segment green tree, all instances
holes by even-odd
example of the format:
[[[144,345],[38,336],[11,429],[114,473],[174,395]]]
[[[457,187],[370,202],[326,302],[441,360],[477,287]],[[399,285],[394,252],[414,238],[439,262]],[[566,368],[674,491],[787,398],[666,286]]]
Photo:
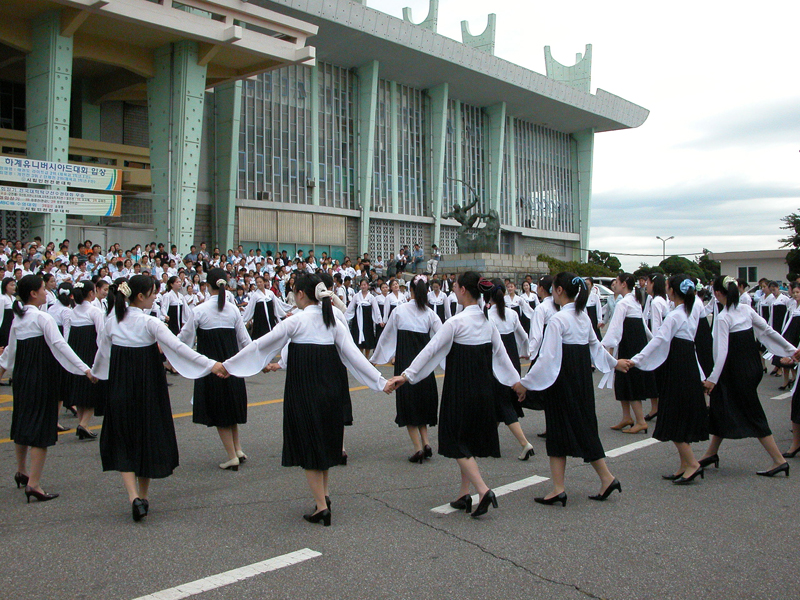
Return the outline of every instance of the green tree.
[[[800,214],[793,213],[782,218],[783,225],[780,228],[792,232],[789,236],[780,240],[783,248],[791,248],[786,256],[786,261],[790,272],[796,273],[800,273]]]
[[[646,263],[642,262],[637,270],[634,271],[633,274],[636,279],[639,279],[640,277],[658,273],[659,274],[664,274],[664,269],[657,265],[651,266]]]
[[[698,264],[684,257],[676,256],[671,256],[660,262],[659,266],[670,276],[682,273],[692,277],[707,280],[706,276]]]
[[[607,252],[603,252],[594,250],[588,252],[587,263],[601,266],[616,274],[621,271],[621,263],[619,259]]]
[[[559,260],[544,254],[539,254],[537,260],[547,263],[551,276],[563,272],[570,272],[582,277],[611,277],[615,276],[619,273],[612,271],[606,267],[595,263],[582,263],[575,261],[565,261]]]
[[[703,280],[711,281],[720,275],[721,271],[721,266],[720,262],[715,260],[709,256],[708,252],[704,252],[697,260],[698,265],[704,274]]]

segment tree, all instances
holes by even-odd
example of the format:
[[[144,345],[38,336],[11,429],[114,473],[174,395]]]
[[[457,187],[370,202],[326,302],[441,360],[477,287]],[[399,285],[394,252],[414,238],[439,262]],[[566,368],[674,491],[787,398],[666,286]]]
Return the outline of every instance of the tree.
[[[784,224],[780,229],[789,230],[793,233],[785,238],[779,240],[784,248],[791,248],[786,256],[786,262],[789,267],[789,271],[795,273],[800,273],[800,214],[793,213],[782,218],[781,220]]]
[[[595,250],[588,252],[587,263],[601,266],[612,272],[612,274],[616,274],[620,272],[621,268],[621,263],[619,259],[607,252],[602,252]]]
[[[594,263],[582,263],[575,261],[565,261],[559,260],[541,253],[538,257],[539,261],[547,263],[551,275],[555,275],[561,272],[570,272],[582,277],[611,277],[616,276],[619,272],[614,272],[604,266]]]
[[[707,280],[703,271],[698,264],[684,257],[676,256],[673,255],[662,261],[659,265],[667,275],[683,274],[700,279]]]
[[[638,279],[643,276],[647,276],[651,274],[664,274],[664,269],[659,266],[651,266],[646,263],[642,262],[637,270],[633,274],[636,279]]]
[[[707,251],[697,258],[697,263],[704,274],[704,280],[710,281],[721,275],[721,266],[720,262],[715,260],[710,257]]]

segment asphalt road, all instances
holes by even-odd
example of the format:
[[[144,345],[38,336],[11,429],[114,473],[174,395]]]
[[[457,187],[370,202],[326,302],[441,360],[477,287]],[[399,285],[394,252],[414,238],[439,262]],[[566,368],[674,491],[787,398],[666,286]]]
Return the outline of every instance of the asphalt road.
[[[673,445],[658,443],[609,459],[610,469],[622,481],[623,493],[602,504],[587,500],[600,486],[591,467],[571,458],[567,470],[568,507],[537,506],[532,499],[549,491],[548,481],[499,497],[499,509],[476,521],[462,513],[443,515],[430,510],[456,497],[459,480],[456,462],[437,456],[422,465],[406,462],[412,448],[405,431],[394,424],[394,398],[360,388],[352,392],[356,423],[345,432],[350,464],[332,469],[333,526],[326,528],[305,523],[301,516],[313,506],[302,470],[280,467],[283,373],[256,376],[248,381],[249,403],[272,402],[251,407],[241,435],[249,461],[236,473],[218,469],[225,456],[215,431],[190,422],[191,382],[170,375],[172,403],[182,462],[172,477],[152,484],[150,516],[134,524],[119,474],[101,472],[97,442],[78,441],[72,430],[49,453],[42,485],[62,497],[50,502],[28,504],[11,479],[15,470],[14,445],[0,439],[0,459],[4,473],[0,487],[1,598],[130,600],[307,548],[322,555],[189,597],[200,599],[328,598],[623,599],[788,599],[800,597],[796,562],[798,475],[769,479],[754,475],[771,462],[756,440],[729,441],[722,446],[720,470],[710,469],[703,481],[677,488],[659,477],[678,466]],[[528,463],[516,460],[520,448],[505,426],[500,427],[502,458],[479,461],[487,483],[494,488],[536,475],[550,477],[544,442],[534,435],[544,428],[542,413],[529,413],[522,423],[537,452]],[[761,384],[760,395],[781,449],[790,445],[789,399],[773,400],[781,381],[767,376]],[[597,391],[598,416],[606,452],[646,438],[608,430],[619,418],[619,407],[608,390]],[[0,400],[0,431],[9,432],[12,405],[8,395]],[[62,423],[74,428],[77,419],[64,415]],[[160,597],[187,597],[173,590]]]

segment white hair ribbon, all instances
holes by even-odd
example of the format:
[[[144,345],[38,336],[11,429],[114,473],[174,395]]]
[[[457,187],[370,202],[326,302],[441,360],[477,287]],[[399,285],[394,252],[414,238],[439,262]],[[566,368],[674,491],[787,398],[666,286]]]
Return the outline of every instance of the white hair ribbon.
[[[333,291],[327,289],[327,288],[323,282],[321,282],[316,285],[315,290],[315,297],[319,302],[325,298],[329,298],[333,296]]]
[[[127,282],[122,282],[118,287],[118,291],[124,296],[127,298],[130,298],[132,292]]]

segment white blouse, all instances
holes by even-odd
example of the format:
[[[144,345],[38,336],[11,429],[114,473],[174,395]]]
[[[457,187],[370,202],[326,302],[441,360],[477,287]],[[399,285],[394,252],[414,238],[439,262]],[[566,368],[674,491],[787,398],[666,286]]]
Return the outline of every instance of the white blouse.
[[[713,345],[714,369],[707,379],[715,385],[718,381],[727,358],[729,339],[729,334],[753,328],[757,339],[771,352],[780,357],[790,356],[796,351],[795,347],[788,342],[778,333],[760,316],[750,307],[739,305],[724,308],[715,320]]]
[[[238,309],[229,302],[225,302],[221,312],[218,308],[216,298],[211,302],[204,302],[189,313],[188,318],[181,330],[178,339],[190,348],[194,345],[198,328],[206,330],[219,329],[231,329],[235,330],[239,351],[252,342],[246,329],[243,319]]]
[[[382,317],[382,321],[380,322],[386,323],[389,317],[390,308],[392,305],[396,309],[398,306],[407,302],[406,298],[399,292],[396,294],[390,291],[384,299],[384,303]]]
[[[15,298],[8,294],[0,294],[0,311],[4,311],[7,309],[12,309]],[[50,304],[48,304],[49,309]]]
[[[518,353],[520,357],[527,357],[529,349],[528,344],[528,336],[521,324],[518,314],[506,306],[504,313],[505,319],[501,319],[496,306],[492,304],[488,311],[488,318],[495,326],[501,335],[513,333],[517,347]]]
[[[64,305],[60,302],[56,302],[56,303],[46,311],[54,318],[56,325],[63,328],[64,321],[66,317],[66,315],[70,313],[72,309],[69,307]]]
[[[668,357],[671,343],[674,337],[693,342],[697,327],[696,323],[702,311],[702,302],[696,301],[691,314],[687,314],[684,305],[679,306],[668,314],[652,339],[639,353],[630,359],[638,368],[647,371],[652,371],[665,362]],[[701,381],[704,375],[702,368],[700,368]]]
[[[249,377],[261,371],[288,342],[322,345],[335,345],[340,358],[345,365],[361,383],[376,391],[383,391],[386,385],[386,381],[381,374],[364,356],[357,347],[345,325],[337,319],[334,327],[327,328],[324,324],[320,305],[310,305],[292,317],[281,322],[273,330],[254,341],[236,355],[223,363],[230,374],[237,377]]]
[[[388,364],[396,354],[397,336],[397,331],[402,330],[423,333],[429,333],[434,336],[442,327],[442,322],[435,312],[428,307],[420,311],[415,301],[398,306],[391,314],[386,324],[370,361],[374,364]]]
[[[0,368],[7,372],[14,370],[17,345],[17,341],[43,336],[54,357],[64,369],[73,374],[84,375],[89,368],[75,353],[58,330],[55,320],[51,315],[31,305],[25,305],[25,316],[16,315],[11,325],[8,344],[0,358]],[[53,374],[42,374],[42,376],[53,376]]]
[[[641,305],[638,301],[633,293],[631,291],[616,303],[613,316],[606,332],[601,342],[606,348],[614,348],[618,347],[622,337],[624,322],[626,318],[637,318],[642,319],[649,340],[651,336],[646,324],[643,319],[643,313]]]
[[[378,324],[383,323],[379,305],[375,297],[367,290],[366,295],[360,290],[348,305],[345,315],[350,322],[355,316],[358,325],[359,337],[358,343],[362,343],[365,339],[364,332],[363,315],[362,306],[369,306],[371,309],[373,324]]]
[[[504,298],[506,305],[506,307],[511,308],[519,306],[522,313],[530,319],[533,317],[534,308],[518,294],[514,294],[513,298],[510,294],[506,294]]]
[[[651,332],[655,335],[661,326],[669,311],[669,306],[665,298],[657,296],[652,298],[650,306]]]
[[[160,303],[162,318],[167,317],[170,306],[178,306],[183,308],[178,312],[182,322],[178,325],[181,325],[186,322],[190,308],[185,296],[174,291],[171,290],[163,294]]]
[[[96,331],[96,335],[98,346],[102,337],[106,317],[105,313],[88,302],[83,302],[64,315],[63,332],[64,339],[68,341],[71,327],[94,325]]]
[[[107,317],[101,342],[98,349],[93,368],[93,374],[100,379],[108,380],[109,374],[109,366],[112,345],[134,348],[143,348],[157,343],[173,367],[183,376],[190,379],[197,379],[209,374],[216,362],[197,353],[182,343],[168,328],[162,321],[147,314],[137,307],[128,307],[124,320],[120,323],[114,314]]]
[[[463,310],[463,306],[459,303],[456,295],[454,291],[451,291],[448,295],[448,300],[451,305],[451,317],[453,314],[452,303],[456,303],[455,314],[459,314]]]
[[[547,297],[535,308],[531,322],[529,336],[529,356],[533,358],[537,357],[542,343],[545,330],[545,326],[549,323],[552,318],[559,311],[552,297]]]
[[[752,306],[753,301],[752,298],[748,292],[744,292],[744,293],[740,295],[740,297],[739,302],[744,305],[747,306]]]
[[[476,305],[470,305],[444,323],[438,332],[403,373],[409,382],[413,384],[426,378],[447,356],[453,344],[476,346],[491,342],[492,346],[492,368],[495,378],[503,385],[512,386],[519,381],[519,376],[508,356],[497,329],[484,315],[481,309]]]
[[[253,319],[256,307],[258,303],[264,303],[271,302],[274,314],[276,318],[281,319],[285,318],[287,311],[284,307],[288,307],[291,311],[291,307],[278,299],[272,291],[268,289],[263,292],[258,289],[251,293],[249,302],[242,316],[244,322],[246,323]]]
[[[521,381],[524,387],[530,390],[545,390],[554,384],[558,377],[562,367],[563,345],[589,345],[592,361],[598,370],[604,373],[613,372],[617,362],[598,341],[590,319],[585,311],[577,312],[574,303],[569,303],[561,308],[549,321],[539,352],[539,357]]]
[[[540,303],[540,301],[537,294],[533,292],[526,293],[524,292],[519,295],[524,300],[530,305],[533,311]]]

